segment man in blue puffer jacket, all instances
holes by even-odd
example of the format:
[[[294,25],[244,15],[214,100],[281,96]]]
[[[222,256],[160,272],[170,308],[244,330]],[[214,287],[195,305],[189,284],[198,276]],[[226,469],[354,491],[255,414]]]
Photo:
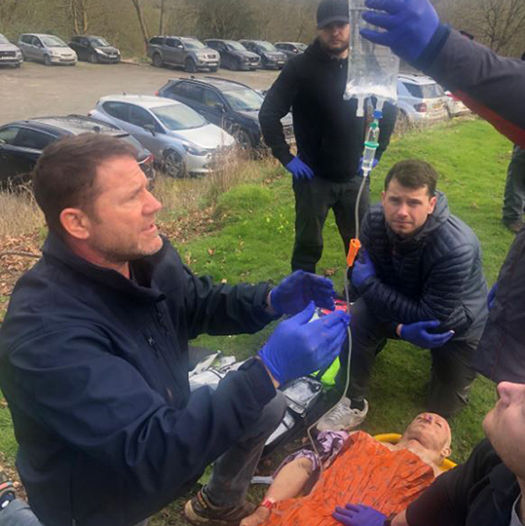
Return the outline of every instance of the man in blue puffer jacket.
[[[375,357],[389,338],[402,338],[422,348],[432,349],[432,370],[428,398],[428,409],[447,418],[467,403],[468,389],[475,377],[471,362],[485,324],[487,313],[486,301],[487,289],[483,273],[479,240],[468,226],[450,213],[445,196],[436,191],[437,173],[428,163],[417,160],[408,160],[396,164],[387,175],[381,203],[372,207],[364,218],[361,236],[363,248],[352,272],[352,283],[360,297],[353,306],[351,323],[353,344],[349,397],[321,422],[320,429],[354,428],[365,419],[368,406],[365,397]],[[347,372],[344,362],[340,372]],[[340,373],[339,385],[345,382]]]

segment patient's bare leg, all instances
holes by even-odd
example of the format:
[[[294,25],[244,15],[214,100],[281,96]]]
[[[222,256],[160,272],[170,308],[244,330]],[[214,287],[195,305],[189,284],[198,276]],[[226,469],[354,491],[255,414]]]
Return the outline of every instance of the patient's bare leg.
[[[272,483],[266,494],[265,498],[277,502],[292,498],[299,496],[312,473],[313,469],[313,464],[310,459],[302,457],[294,460],[282,468]],[[264,523],[269,517],[271,512],[268,508],[260,506],[253,514],[243,519],[239,526],[258,526]]]

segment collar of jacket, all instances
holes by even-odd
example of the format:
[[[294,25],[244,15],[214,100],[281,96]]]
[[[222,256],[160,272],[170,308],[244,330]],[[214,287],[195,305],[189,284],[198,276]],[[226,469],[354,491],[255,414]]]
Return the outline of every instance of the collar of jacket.
[[[326,52],[322,47],[318,38],[316,38],[313,42],[307,49],[305,53],[312,57],[313,57],[324,62],[328,62],[336,64],[340,67],[346,66],[348,62],[348,58],[342,59],[334,56]]]
[[[127,278],[115,270],[98,266],[75,254],[57,234],[50,232],[46,239],[42,250],[44,260],[56,265],[65,266],[84,277],[101,285],[115,290],[120,293],[132,295],[147,301],[162,301],[166,296],[157,288],[153,279],[153,271],[156,265],[162,261],[169,249],[171,243],[162,235],[163,244],[161,249],[152,256],[146,256],[130,263],[134,273],[141,276],[140,283],[148,283],[149,287],[140,285],[136,281]]]
[[[385,222],[387,234],[390,242],[396,251],[400,253],[409,253],[415,250],[424,244],[428,236],[446,222],[450,216],[450,211],[448,207],[448,202],[446,196],[437,190],[437,202],[433,213],[428,218],[424,225],[410,237],[406,238],[400,236],[392,231],[389,225]]]
[[[493,490],[492,496],[495,507],[502,516],[503,519],[502,524],[510,520],[513,505],[520,493],[520,487],[515,474],[510,471],[505,464],[501,463],[492,470],[489,476],[490,485]]]

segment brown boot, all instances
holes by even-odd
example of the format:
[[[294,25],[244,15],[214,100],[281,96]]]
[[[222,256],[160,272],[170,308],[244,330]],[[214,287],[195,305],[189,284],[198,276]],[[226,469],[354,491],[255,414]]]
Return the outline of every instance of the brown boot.
[[[186,503],[184,510],[184,514],[187,521],[191,524],[199,526],[238,526],[242,519],[253,513],[257,506],[246,501],[242,504],[236,507],[221,508],[212,505],[203,493],[200,490],[193,498]]]

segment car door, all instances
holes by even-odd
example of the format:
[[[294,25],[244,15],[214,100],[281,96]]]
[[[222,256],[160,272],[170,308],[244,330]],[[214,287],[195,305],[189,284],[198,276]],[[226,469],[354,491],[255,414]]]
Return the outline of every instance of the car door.
[[[174,86],[172,92],[173,98],[182,102],[190,107],[202,115],[204,115],[205,110],[203,102],[204,95],[202,86],[189,82],[180,82]]]
[[[203,87],[203,101],[201,115],[210,122],[222,128],[225,128],[225,112],[226,106],[220,95],[215,91],[209,88]]]
[[[182,43],[179,39],[173,38],[167,38],[165,41],[165,61],[175,65],[179,65],[183,64],[183,53]]]
[[[89,39],[85,38],[81,38],[78,40],[77,47],[76,46],[75,50],[77,52],[79,60],[89,60],[90,50],[90,44]]]
[[[129,104],[129,128],[130,134],[134,137],[146,148],[152,152],[157,156],[162,147],[164,131],[153,115],[147,110],[134,104]],[[147,130],[146,126],[153,127]]]
[[[33,37],[33,43],[34,59],[43,62],[46,49],[43,43],[40,38],[36,37]]]
[[[35,37],[31,36],[27,36],[25,37],[24,38],[24,56],[29,59],[34,60],[37,58],[35,41]]]

